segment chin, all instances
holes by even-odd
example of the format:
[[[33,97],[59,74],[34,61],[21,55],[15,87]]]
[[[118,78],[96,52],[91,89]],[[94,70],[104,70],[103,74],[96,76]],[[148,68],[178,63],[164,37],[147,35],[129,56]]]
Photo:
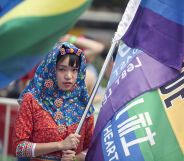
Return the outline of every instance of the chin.
[[[65,91],[71,91],[73,89],[71,88],[63,88],[60,90]]]
[[[65,91],[71,91],[71,88],[67,89],[63,90]]]
[[[64,86],[60,86],[60,90],[65,91],[71,91],[73,89],[73,85],[72,85],[68,87]]]

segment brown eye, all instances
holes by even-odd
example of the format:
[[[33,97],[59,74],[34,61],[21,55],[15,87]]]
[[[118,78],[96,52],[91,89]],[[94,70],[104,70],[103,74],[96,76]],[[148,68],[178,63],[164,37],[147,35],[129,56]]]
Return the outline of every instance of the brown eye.
[[[63,68],[58,68],[57,70],[61,71],[65,71],[65,69]]]
[[[74,72],[78,72],[78,68],[74,68],[73,71]]]

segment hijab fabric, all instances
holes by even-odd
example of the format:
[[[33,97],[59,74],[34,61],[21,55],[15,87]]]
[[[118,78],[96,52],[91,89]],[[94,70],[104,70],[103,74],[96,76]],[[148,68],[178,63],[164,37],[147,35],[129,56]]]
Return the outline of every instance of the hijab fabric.
[[[50,113],[57,125],[61,125],[65,124],[67,126],[80,122],[80,120],[87,104],[89,99],[89,97],[85,83],[86,67],[86,60],[83,52],[79,49],[73,45],[67,42],[62,43],[57,43],[51,52],[49,52],[45,59],[41,62],[36,71],[34,78],[33,78],[18,99],[20,104],[25,93],[30,92],[34,97],[41,107],[45,110]],[[74,88],[70,91],[63,91],[59,89],[56,77],[56,63],[58,54],[64,55],[67,54],[67,51],[71,51],[80,57],[80,67],[78,73],[77,79]],[[91,115],[94,111],[94,108],[91,106],[88,112],[87,117]]]

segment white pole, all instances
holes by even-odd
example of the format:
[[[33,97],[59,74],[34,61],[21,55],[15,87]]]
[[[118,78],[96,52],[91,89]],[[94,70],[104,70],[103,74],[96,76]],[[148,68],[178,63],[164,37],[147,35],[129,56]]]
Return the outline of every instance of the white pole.
[[[10,105],[7,105],[6,108],[5,123],[4,139],[3,148],[3,161],[6,161],[7,159],[8,145],[9,135],[10,121],[10,115],[11,109]]]

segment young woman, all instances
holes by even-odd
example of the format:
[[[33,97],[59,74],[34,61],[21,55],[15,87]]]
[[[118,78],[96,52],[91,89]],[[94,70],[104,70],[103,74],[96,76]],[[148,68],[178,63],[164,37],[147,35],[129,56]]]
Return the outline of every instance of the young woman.
[[[64,42],[64,43],[56,45],[54,49],[50,52],[37,68],[35,75],[20,97],[20,109],[15,123],[13,137],[13,147],[18,161],[67,161],[71,161],[75,160],[80,161],[85,160],[85,154],[92,136],[94,119],[93,112],[93,107],[90,108],[87,117],[81,130],[80,135],[74,134],[80,120],[87,104],[89,97],[85,83],[86,61],[82,51],[70,43]]]

